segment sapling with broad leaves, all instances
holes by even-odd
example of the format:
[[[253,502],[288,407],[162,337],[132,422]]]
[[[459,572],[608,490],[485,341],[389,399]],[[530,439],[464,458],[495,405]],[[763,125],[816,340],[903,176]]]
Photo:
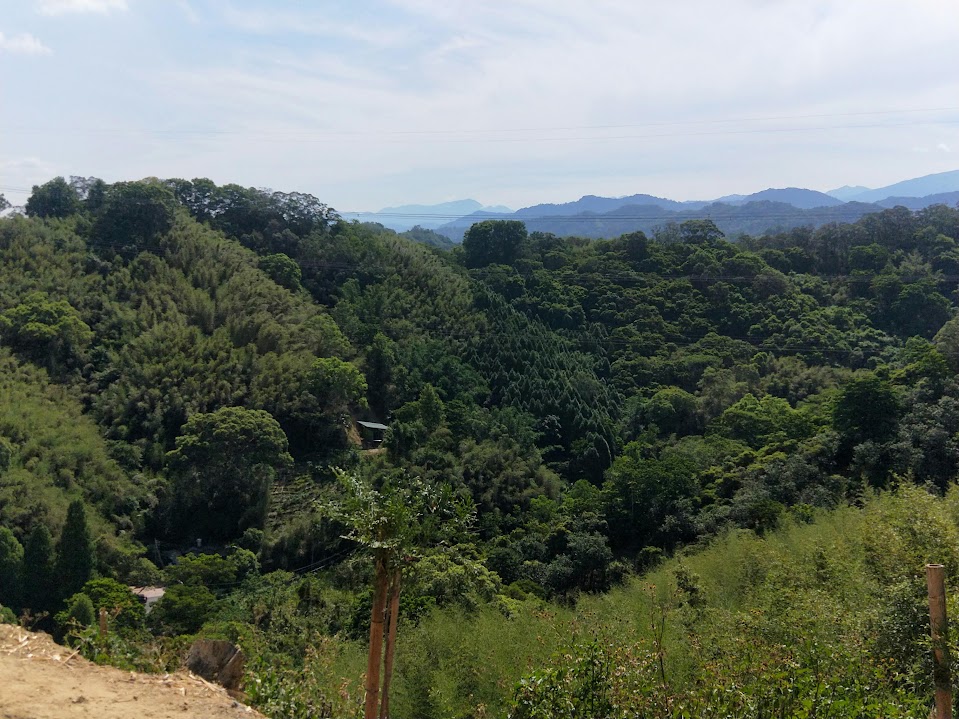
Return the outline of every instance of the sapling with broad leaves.
[[[387,719],[389,715],[389,692],[394,658],[402,574],[422,553],[452,546],[454,540],[469,530],[475,516],[475,509],[471,500],[457,497],[448,485],[434,485],[404,474],[394,474],[370,479],[339,471],[337,475],[342,491],[341,499],[325,507],[330,514],[349,528],[346,538],[354,541],[373,558],[375,570],[364,714],[364,719]],[[383,680],[380,684],[380,664],[383,668]]]

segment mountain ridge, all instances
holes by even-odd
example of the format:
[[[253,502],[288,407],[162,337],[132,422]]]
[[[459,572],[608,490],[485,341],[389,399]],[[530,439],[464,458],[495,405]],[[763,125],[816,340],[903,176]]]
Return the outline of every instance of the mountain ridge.
[[[813,209],[819,207],[829,207],[843,204],[844,201],[818,191],[795,187],[770,188],[744,197],[740,200],[729,204],[744,204],[755,201],[765,201],[784,202],[800,209]]]
[[[904,180],[893,184],[859,193],[848,199],[865,202],[878,202],[891,197],[922,197],[950,192],[959,190],[959,170],[952,170]]]
[[[410,204],[386,207],[376,212],[342,213],[343,219],[377,223],[399,232],[407,232],[418,226],[458,242],[470,225],[484,220],[513,219],[525,222],[531,231],[547,231],[555,234],[603,237],[639,230],[649,232],[661,225],[693,219],[712,219],[726,234],[755,233],[806,225],[815,227],[834,221],[852,222],[865,214],[900,205],[916,210],[935,204],[955,204],[959,199],[959,169],[913,178],[879,188],[847,185],[825,192],[799,187],[769,188],[749,194],[731,194],[710,200],[678,200],[642,193],[613,197],[586,194],[575,200],[563,203],[541,203],[513,210],[502,205],[486,206],[471,198],[434,204]]]
[[[375,212],[346,212],[341,214],[344,219],[378,223],[390,229],[400,232],[410,230],[416,226],[426,229],[434,229],[454,218],[466,216],[483,211],[500,214],[511,214],[513,209],[501,205],[493,206],[485,206],[473,199],[465,199],[433,204],[408,204],[383,208]]]
[[[758,233],[807,225],[815,227],[832,222],[852,222],[867,214],[900,205],[916,210],[935,204],[953,204],[959,200],[959,170],[915,178],[878,189],[845,186],[826,192],[796,187],[770,188],[747,195],[727,195],[711,201],[678,201],[646,194],[638,194],[614,198],[585,195],[578,200],[567,203],[544,203],[521,208],[514,213],[498,213],[482,210],[436,226],[435,231],[458,243],[471,224],[488,219],[514,219],[524,221],[530,231],[550,232],[560,235],[580,235],[593,238],[608,237],[639,230],[650,232],[662,225],[694,219],[711,219],[727,234]],[[917,192],[925,188],[947,188],[923,195],[908,195],[909,190]]]

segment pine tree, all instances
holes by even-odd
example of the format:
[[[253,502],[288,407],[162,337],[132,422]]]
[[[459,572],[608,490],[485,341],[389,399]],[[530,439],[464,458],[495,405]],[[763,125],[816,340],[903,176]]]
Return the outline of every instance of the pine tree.
[[[54,587],[54,555],[52,539],[48,529],[44,524],[38,523],[28,537],[24,550],[22,592],[22,603],[25,608],[29,608],[34,614],[52,609],[56,602]]]
[[[434,387],[430,384],[426,384],[422,389],[418,401],[420,418],[429,433],[431,433],[441,426],[445,421],[445,406]]]
[[[91,578],[94,564],[94,549],[93,540],[87,523],[84,502],[78,499],[69,504],[66,521],[57,547],[56,568],[61,598],[67,598],[80,591],[86,582]]]
[[[19,591],[23,560],[23,547],[10,530],[5,527],[0,527],[0,604],[9,607],[19,608]]]
[[[377,333],[367,353],[367,369],[368,393],[371,407],[381,417],[385,417],[390,408],[393,391],[391,384],[393,379],[394,367],[397,361],[395,348],[392,341],[382,333]]]

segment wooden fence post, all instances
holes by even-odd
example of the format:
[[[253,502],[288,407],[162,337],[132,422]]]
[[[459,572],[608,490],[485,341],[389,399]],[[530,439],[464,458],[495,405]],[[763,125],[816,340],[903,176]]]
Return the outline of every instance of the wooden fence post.
[[[101,640],[105,640],[107,636],[107,610],[102,606],[99,610],[99,635]]]
[[[948,651],[948,633],[946,609],[945,574],[943,564],[927,564],[926,569],[934,665],[935,701],[935,719],[952,719],[952,698]]]

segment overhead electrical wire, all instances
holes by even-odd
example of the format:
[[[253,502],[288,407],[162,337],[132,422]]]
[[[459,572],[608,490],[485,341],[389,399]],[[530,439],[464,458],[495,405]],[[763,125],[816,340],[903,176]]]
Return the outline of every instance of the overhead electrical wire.
[[[459,215],[379,213],[352,211],[334,211],[345,220],[359,219],[351,216],[358,215],[371,218],[375,221],[375,217],[404,219],[443,220],[450,222],[458,220],[477,222],[502,219],[529,222],[589,222],[622,220],[627,221],[711,220],[715,221],[730,220],[792,220],[804,218],[831,218],[836,222],[846,221],[843,217],[835,215],[844,205],[836,205],[805,209],[797,208],[793,211],[783,210],[767,213],[752,211],[742,213],[718,211],[712,215],[697,214],[693,216],[685,216],[681,213],[700,212],[694,209],[672,211],[664,210],[665,214],[613,214],[617,210],[612,210],[605,213],[581,213],[573,215],[559,215],[517,216],[513,214],[491,214],[487,216]],[[889,208],[871,203],[861,203],[873,205],[878,209],[866,211],[862,214],[878,213]],[[742,206],[720,203],[727,207],[733,208]],[[789,204],[783,202],[773,201],[777,204]],[[836,212],[829,212],[835,208]]]
[[[711,136],[794,133],[834,130],[870,129],[924,125],[959,125],[959,119],[938,120],[916,122],[853,124],[779,128],[726,129],[718,130],[654,133],[619,135],[564,136],[492,137],[447,137],[433,136],[431,141],[447,144],[562,142],[635,140]],[[317,143],[344,142],[344,136],[340,134],[320,135],[302,131],[278,134],[261,131],[154,131],[118,130],[107,134],[137,134],[205,136],[220,139],[231,136],[244,137],[258,137],[270,142]],[[409,144],[415,141],[410,138],[379,139],[380,144]],[[354,136],[358,139],[369,140],[367,136]],[[10,130],[3,130],[11,135]]]
[[[946,107],[869,110],[835,113],[822,113],[661,121],[631,123],[499,128],[437,128],[408,130],[333,130],[287,129],[283,130],[249,129],[155,128],[121,128],[52,126],[48,127],[4,127],[6,133],[23,135],[53,133],[96,134],[129,134],[207,136],[233,136],[237,135],[286,137],[290,136],[339,138],[346,137],[432,136],[453,135],[487,135],[517,133],[567,132],[712,125],[876,116],[911,115],[922,113],[959,112],[959,105]],[[806,129],[830,129],[859,128],[863,125],[832,125],[819,128],[781,128],[777,131],[794,131]],[[907,122],[900,124],[957,123],[959,119],[944,120],[940,118]],[[899,126],[895,123],[881,126]],[[572,138],[554,138],[560,140]],[[520,140],[531,138],[514,138]]]

